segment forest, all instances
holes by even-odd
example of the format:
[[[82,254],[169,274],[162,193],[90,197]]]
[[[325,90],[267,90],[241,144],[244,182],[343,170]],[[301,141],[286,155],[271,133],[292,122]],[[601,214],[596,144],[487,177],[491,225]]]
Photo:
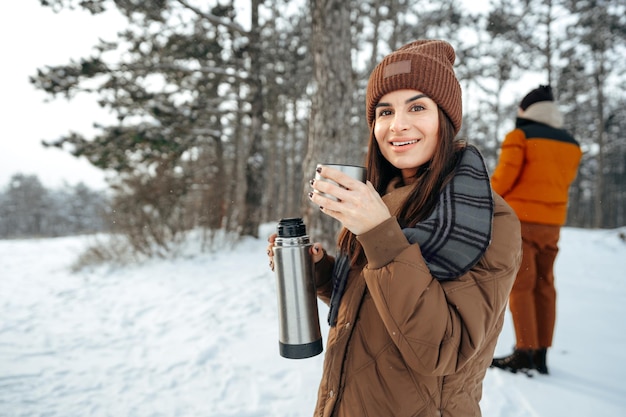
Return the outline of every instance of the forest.
[[[570,190],[569,227],[610,228],[626,225],[626,70],[626,0],[493,0],[489,2],[404,0],[273,0],[145,0],[40,0],[41,5],[66,14],[79,7],[93,14],[120,13],[128,23],[115,39],[101,39],[90,56],[76,57],[64,65],[39,67],[31,76],[32,84],[53,98],[88,94],[116,115],[116,124],[106,125],[93,121],[98,133],[89,138],[75,133],[43,141],[45,146],[58,147],[110,173],[110,231],[132,236],[135,250],[160,247],[194,229],[257,236],[260,224],[286,217],[304,217],[311,234],[329,242],[337,232],[337,222],[323,218],[305,198],[317,162],[363,164],[368,139],[364,95],[369,73],[383,56],[415,38],[447,39],[456,49],[455,71],[463,90],[463,125],[459,134],[482,151],[491,170],[496,166],[500,144],[513,125],[518,102],[527,92],[541,84],[550,84],[565,118],[565,127],[581,144],[584,154],[578,175]]]
[[[4,188],[0,186],[0,239],[32,237],[53,237],[96,233],[109,231],[109,202],[107,196],[97,191],[91,189],[82,183],[57,189],[46,188],[36,175],[14,174]]]

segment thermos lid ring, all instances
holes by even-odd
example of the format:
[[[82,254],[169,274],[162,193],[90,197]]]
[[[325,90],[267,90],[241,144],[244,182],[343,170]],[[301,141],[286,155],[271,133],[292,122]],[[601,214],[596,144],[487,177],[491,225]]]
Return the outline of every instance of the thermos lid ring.
[[[285,218],[280,220],[277,227],[277,231],[278,237],[298,237],[306,235],[306,227],[302,219],[303,218]]]

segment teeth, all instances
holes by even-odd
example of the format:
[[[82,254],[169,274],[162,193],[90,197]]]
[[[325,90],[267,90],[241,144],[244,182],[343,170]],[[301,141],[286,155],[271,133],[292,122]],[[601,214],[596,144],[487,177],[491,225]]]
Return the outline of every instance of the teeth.
[[[412,141],[396,142],[392,142],[393,146],[404,146],[410,144],[417,143],[417,140],[410,140]]]

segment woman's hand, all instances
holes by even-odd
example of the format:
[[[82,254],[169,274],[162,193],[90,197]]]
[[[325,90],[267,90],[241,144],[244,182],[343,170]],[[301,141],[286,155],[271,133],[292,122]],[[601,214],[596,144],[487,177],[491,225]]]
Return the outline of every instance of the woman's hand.
[[[320,261],[324,257],[325,253],[324,249],[321,243],[316,242],[312,246],[310,250],[313,262],[316,263]],[[269,265],[272,271],[274,271],[274,259],[273,261],[274,254],[273,249],[275,244],[275,240],[278,234],[274,233],[268,237],[267,254],[269,258]]]
[[[275,240],[278,234],[274,233],[268,237],[268,241],[269,243],[267,247],[267,254],[269,258],[269,265],[272,271],[274,271],[274,263],[273,259],[274,255],[273,250]]]
[[[392,216],[378,193],[369,181],[365,184],[335,169],[323,166],[318,167],[320,175],[341,185],[341,187],[328,182],[312,180],[311,185],[315,192],[309,193],[309,198],[325,213],[341,222],[343,226],[356,235],[362,234],[372,229]],[[328,194],[335,197],[340,201],[335,201],[318,193]]]

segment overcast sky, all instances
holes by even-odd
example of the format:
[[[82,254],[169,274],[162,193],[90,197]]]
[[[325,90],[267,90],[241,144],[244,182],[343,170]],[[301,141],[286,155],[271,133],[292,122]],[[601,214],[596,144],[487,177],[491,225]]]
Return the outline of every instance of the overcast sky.
[[[73,185],[81,181],[93,188],[105,188],[104,174],[90,165],[86,160],[73,157],[67,152],[54,148],[44,148],[41,144],[41,139],[52,140],[72,131],[88,134],[93,131],[92,122],[111,120],[111,116],[96,104],[96,96],[79,96],[69,102],[62,97],[46,103],[49,98],[46,94],[35,89],[29,82],[29,76],[34,75],[39,66],[67,64],[72,57],[76,59],[89,55],[98,38],[113,39],[117,29],[121,24],[121,19],[110,16],[95,17],[80,11],[66,11],[56,14],[40,5],[38,0],[21,0],[8,2],[0,15],[0,56],[2,60],[0,82],[1,99],[0,104],[0,140],[3,148],[0,152],[0,189],[4,188],[14,173],[37,174],[43,184],[49,187],[59,187],[65,183]]]

